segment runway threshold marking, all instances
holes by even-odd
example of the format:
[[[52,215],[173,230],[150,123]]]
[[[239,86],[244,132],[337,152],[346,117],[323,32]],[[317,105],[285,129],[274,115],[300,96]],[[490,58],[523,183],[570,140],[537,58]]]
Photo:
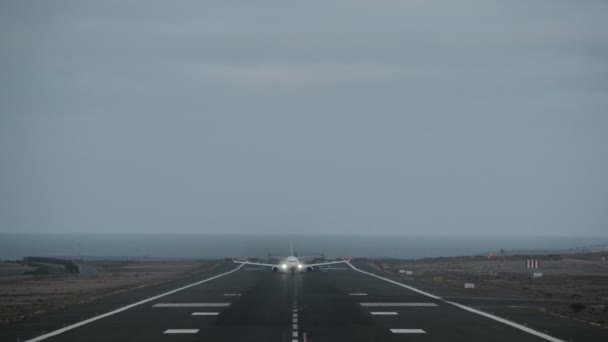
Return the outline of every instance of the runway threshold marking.
[[[168,329],[163,333],[168,334],[194,334],[198,333],[199,329]]]
[[[190,284],[164,293],[123,307],[97,316],[68,326],[48,333],[25,341],[26,342],[35,342],[44,340],[48,338],[90,323],[121,312],[129,309],[158,299],[163,297],[206,282],[213,280],[240,270],[244,264],[242,264],[233,270]]]
[[[435,307],[438,305],[434,303],[414,303],[402,302],[396,303],[380,302],[376,303],[368,302],[363,302],[359,304],[364,307]]]
[[[159,303],[152,306],[154,307],[163,308],[184,307],[226,307],[230,306],[231,303]]]
[[[424,330],[420,329],[391,329],[389,330],[393,333],[404,334],[422,334],[426,333]]]
[[[346,262],[352,269],[361,273],[377,278],[402,287],[423,295],[455,306],[467,311],[474,313],[507,325],[520,330],[552,342],[565,342],[565,341],[532,329],[525,326],[479,310],[457,303],[448,301],[439,297],[418,289],[384,277],[379,276],[375,274],[358,269],[349,262]]]

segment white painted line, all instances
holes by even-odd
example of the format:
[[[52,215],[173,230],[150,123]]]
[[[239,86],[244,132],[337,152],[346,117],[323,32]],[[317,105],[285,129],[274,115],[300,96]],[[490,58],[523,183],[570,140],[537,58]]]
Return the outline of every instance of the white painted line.
[[[230,306],[231,303],[159,303],[152,306],[155,307],[164,308],[171,307],[222,307],[226,307]]]
[[[365,293],[349,293],[350,296],[366,296],[369,294]]]
[[[162,294],[152,297],[146,299],[100,315],[68,326],[31,339],[24,342],[34,342],[41,341],[48,338],[87,324],[124,311],[142,304],[147,303],[188,288],[213,280],[237,271],[245,264],[242,264],[235,269],[192,284],[166,292]]]
[[[502,318],[470,307],[460,304],[453,302],[445,301],[448,303],[456,306],[462,309],[497,321],[518,329],[524,331],[552,342],[566,342],[546,334],[537,331],[522,325]]]
[[[368,302],[364,302],[359,304],[364,307],[435,307],[438,305],[434,303],[410,303],[406,302],[394,303],[386,303],[382,302],[374,303]]]
[[[398,315],[398,313],[396,312],[370,312],[372,316],[373,315]]]
[[[168,334],[194,334],[198,333],[199,329],[168,329],[163,333]]]
[[[225,294],[223,295],[225,296],[241,296],[241,293],[227,293]]]
[[[394,284],[408,289],[415,292],[426,296],[435,299],[441,300],[441,298],[437,296],[431,294],[401,283],[377,275],[369,272],[363,271],[357,268],[348,262],[345,263],[350,266],[353,269],[357,271],[368,275]]]
[[[525,326],[502,318],[458,303],[447,301],[439,297],[404,284],[361,270],[357,268],[348,262],[346,262],[352,269],[359,272],[388,282],[405,288],[418,293],[434,299],[440,300],[446,303],[453,305],[462,309],[485,317],[502,323],[544,339],[553,342],[565,342],[565,341],[540,332],[532,329]]]
[[[293,324],[293,329],[296,330],[298,329],[298,324]]]
[[[393,333],[408,334],[422,334],[426,333],[424,330],[420,329],[391,329],[389,330]]]
[[[296,339],[293,339],[292,342],[300,342]]]
[[[292,336],[292,337],[297,338],[298,336],[298,332],[297,331],[293,331]]]
[[[194,312],[193,311],[192,316],[215,316],[219,315],[219,312]]]
[[[296,318],[294,318],[293,321],[293,323],[298,323],[298,319]]]

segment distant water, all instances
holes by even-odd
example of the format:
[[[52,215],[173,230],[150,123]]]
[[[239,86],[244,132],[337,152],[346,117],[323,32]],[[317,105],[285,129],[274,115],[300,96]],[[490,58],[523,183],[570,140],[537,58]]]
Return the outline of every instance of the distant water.
[[[293,240],[295,249],[298,255],[317,255],[322,253],[327,257],[378,257],[411,258],[470,255],[505,249],[561,249],[608,243],[608,237],[495,237],[473,236],[325,236],[227,235],[201,235],[87,234],[16,234],[0,233],[0,259],[6,260],[17,259],[27,256],[45,256],[79,258],[188,258],[267,257],[269,253],[273,255],[289,255],[289,241]]]

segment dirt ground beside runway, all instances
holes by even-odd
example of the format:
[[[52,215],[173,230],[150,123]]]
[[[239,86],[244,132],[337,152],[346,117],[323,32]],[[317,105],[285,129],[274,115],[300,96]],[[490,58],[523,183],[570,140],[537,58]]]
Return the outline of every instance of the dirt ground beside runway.
[[[608,253],[591,253],[587,254],[575,254],[525,257],[521,256],[495,257],[489,260],[485,257],[465,257],[433,258],[413,260],[379,260],[372,262],[373,267],[422,283],[427,290],[440,296],[461,298],[524,299],[534,300],[534,305],[527,307],[531,310],[537,310],[552,315],[562,317],[608,328],[608,262]],[[526,259],[539,259],[541,268],[535,270],[526,268]],[[543,272],[542,278],[532,278],[532,272]],[[475,283],[475,289],[465,289],[464,283]]]
[[[217,266],[221,262],[215,261],[88,261],[84,264],[88,274],[24,275],[24,272],[32,271],[33,268],[16,263],[0,263],[0,324],[6,324],[37,315],[58,310],[72,304],[94,301],[114,294],[138,289],[186,277],[194,273],[209,270]]]

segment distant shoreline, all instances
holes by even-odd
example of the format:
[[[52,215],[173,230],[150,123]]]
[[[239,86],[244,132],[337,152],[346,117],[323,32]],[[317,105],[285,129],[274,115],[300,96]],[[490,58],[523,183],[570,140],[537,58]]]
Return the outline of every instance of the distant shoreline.
[[[416,259],[420,258],[483,255],[492,252],[498,254],[501,249],[507,254],[546,254],[600,250],[608,247],[608,237],[586,236],[493,237],[489,236],[439,236],[393,235],[389,236],[307,235],[278,235],[158,234],[62,234],[0,233],[0,260],[14,260],[29,256],[65,257],[77,259],[98,259],[167,260],[216,259],[238,257],[249,257],[266,258],[269,254],[277,256],[289,254],[289,241],[293,239],[296,250],[301,255],[323,255],[328,258],[350,257]]]

